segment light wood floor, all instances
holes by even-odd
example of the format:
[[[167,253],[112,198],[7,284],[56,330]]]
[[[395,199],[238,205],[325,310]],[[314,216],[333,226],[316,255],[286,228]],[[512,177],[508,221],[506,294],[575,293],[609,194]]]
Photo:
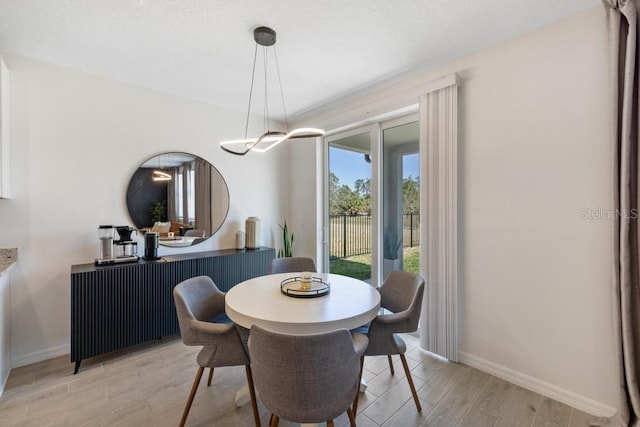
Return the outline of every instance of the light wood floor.
[[[111,425],[134,426],[174,426],[178,425],[196,370],[195,356],[199,348],[185,347],[178,336],[83,361],[78,375],[72,375],[73,367],[66,356],[15,369],[11,373],[3,395],[0,399],[0,426],[92,426]],[[377,426],[588,426],[589,415],[464,365],[442,361],[420,350],[416,336],[404,335],[408,348],[407,357],[423,408],[422,413],[416,411],[399,359],[394,359],[395,375],[391,377],[386,357],[366,357],[364,376],[368,383],[368,390],[360,396],[357,424],[362,427]],[[240,408],[234,406],[235,391],[243,385],[246,379],[243,367],[217,368],[211,387],[206,387],[206,378],[202,380],[187,422],[187,426],[253,426],[253,420],[250,405]],[[269,412],[260,404],[262,426],[268,425]],[[348,425],[348,418],[344,415],[336,420],[336,426]],[[282,421],[281,426],[296,425]]]

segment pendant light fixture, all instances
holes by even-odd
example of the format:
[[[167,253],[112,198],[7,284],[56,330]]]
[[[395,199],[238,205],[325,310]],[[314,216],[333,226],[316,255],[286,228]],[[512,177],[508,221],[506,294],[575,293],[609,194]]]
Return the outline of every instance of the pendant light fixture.
[[[259,27],[254,30],[254,39],[256,43],[254,56],[252,76],[244,139],[226,141],[220,142],[220,147],[225,151],[235,155],[244,155],[252,150],[256,152],[265,152],[273,148],[282,142],[289,140],[296,139],[324,136],[324,130],[313,128],[299,128],[289,131],[286,111],[276,52],[275,53],[276,33],[273,29],[266,27]],[[258,45],[263,46],[264,54],[264,77],[265,81],[264,108],[266,132],[258,138],[248,138],[247,136],[251,107],[255,76],[258,49]],[[281,131],[273,131],[269,130],[269,106],[267,90],[267,47],[273,46],[273,53],[284,113],[284,119],[287,132]]]
[[[171,175],[165,172],[158,170],[154,170],[152,176],[153,181],[167,181],[171,180]]]

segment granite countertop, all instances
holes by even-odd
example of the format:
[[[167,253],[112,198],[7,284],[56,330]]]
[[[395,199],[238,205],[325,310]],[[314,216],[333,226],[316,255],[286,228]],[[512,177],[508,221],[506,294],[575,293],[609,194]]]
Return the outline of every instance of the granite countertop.
[[[0,248],[0,275],[11,268],[17,261],[18,252],[16,248]]]

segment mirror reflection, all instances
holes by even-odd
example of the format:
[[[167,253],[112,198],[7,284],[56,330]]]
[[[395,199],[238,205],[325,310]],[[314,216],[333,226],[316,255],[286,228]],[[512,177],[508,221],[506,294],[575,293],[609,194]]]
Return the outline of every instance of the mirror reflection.
[[[229,204],[228,188],[220,172],[207,161],[190,153],[172,152],[158,155],[146,160],[134,173],[129,183],[126,198],[128,210],[134,225],[142,231],[154,231],[159,233],[159,244],[172,247],[185,247],[200,243],[215,233],[222,225],[228,212]]]

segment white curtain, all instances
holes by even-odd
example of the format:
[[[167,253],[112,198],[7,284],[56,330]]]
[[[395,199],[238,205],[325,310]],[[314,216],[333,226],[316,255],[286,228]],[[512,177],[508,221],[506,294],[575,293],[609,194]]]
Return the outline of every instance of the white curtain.
[[[420,234],[421,241],[426,243],[421,250],[421,269],[427,285],[424,296],[421,319],[421,348],[454,361],[458,360],[457,325],[457,269],[458,265],[457,248],[457,127],[458,110],[457,106],[458,82],[458,75],[450,75],[434,83],[434,88],[420,97],[420,141],[421,213],[423,217]]]
[[[189,163],[185,163],[183,167],[183,190],[182,194],[183,214],[183,223],[190,224],[190,219],[194,214],[194,212],[191,212],[189,200],[191,184],[191,176],[190,172],[191,170],[191,166]]]
[[[195,220],[194,228],[205,230],[205,237],[211,236],[212,232],[212,209],[211,202],[212,182],[211,173],[212,167],[206,160],[198,159],[195,163]]]
[[[176,205],[176,188],[178,176],[178,172],[175,167],[171,172],[172,177],[170,181],[167,186],[167,205],[168,221],[177,221],[177,217],[178,215]]]

